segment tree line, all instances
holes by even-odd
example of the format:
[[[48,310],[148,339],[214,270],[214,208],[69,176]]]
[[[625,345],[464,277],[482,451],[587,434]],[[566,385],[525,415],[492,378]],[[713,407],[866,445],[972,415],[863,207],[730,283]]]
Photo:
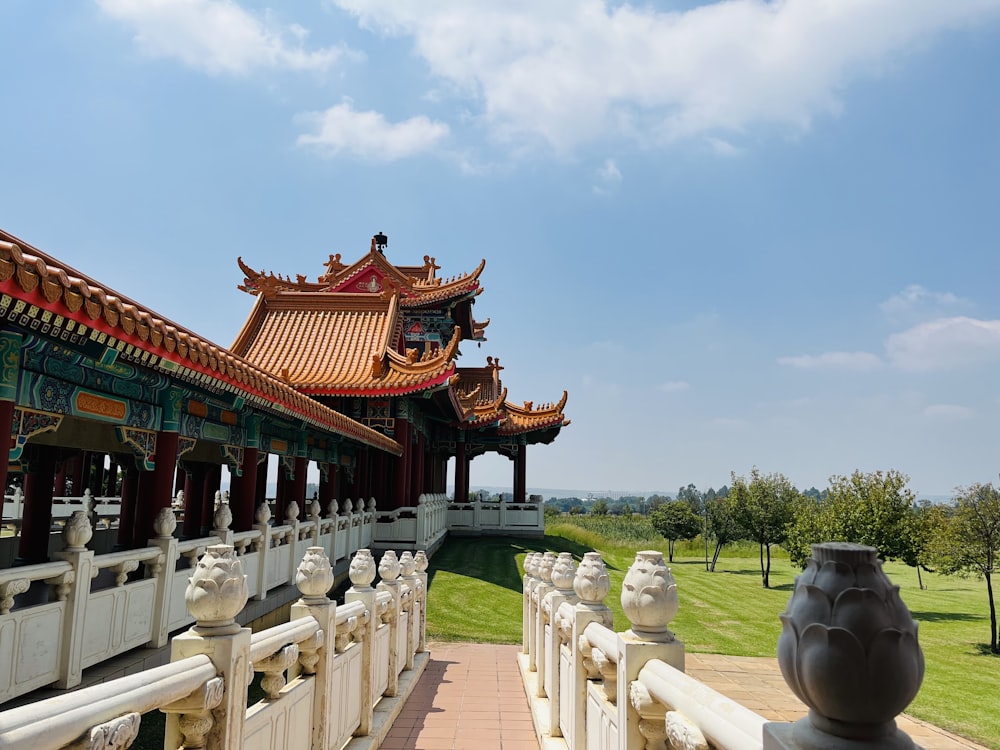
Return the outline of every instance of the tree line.
[[[725,492],[699,492],[693,484],[680,489],[676,498],[660,504],[650,513],[650,522],[668,542],[668,556],[672,561],[675,542],[704,537],[706,569],[714,572],[722,548],[736,541],[748,541],[759,545],[762,585],[768,588],[772,548],[779,546],[786,550],[792,562],[803,567],[811,554],[810,544],[828,541],[852,542],[878,548],[881,557],[916,567],[920,586],[924,587],[921,571],[975,576],[985,579],[991,622],[990,652],[1000,653],[998,625],[991,577],[1000,572],[1000,491],[991,484],[976,484],[958,488],[950,503],[937,504],[917,499],[905,474],[894,470],[831,476],[828,488],[799,491],[782,473],[763,474],[755,467],[748,476],[731,475],[732,482]]]

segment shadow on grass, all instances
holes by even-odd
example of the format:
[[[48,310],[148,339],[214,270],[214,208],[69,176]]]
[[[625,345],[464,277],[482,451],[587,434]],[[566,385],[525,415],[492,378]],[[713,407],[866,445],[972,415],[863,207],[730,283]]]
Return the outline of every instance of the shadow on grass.
[[[966,613],[951,612],[911,611],[913,618],[919,621],[930,622],[950,622],[954,621],[965,622],[974,622],[986,620],[986,616]]]
[[[981,655],[1000,659],[1000,653],[992,651],[990,645],[985,643],[975,644],[975,649],[977,653]]]
[[[535,539],[493,536],[487,537],[450,537],[431,559],[427,572],[429,586],[433,580],[434,574],[439,570],[477,578],[491,584],[521,592],[523,572],[517,557],[536,551],[570,552],[577,560],[582,559],[584,553],[592,551],[589,547],[558,537]],[[611,570],[617,569],[606,561],[607,567]]]

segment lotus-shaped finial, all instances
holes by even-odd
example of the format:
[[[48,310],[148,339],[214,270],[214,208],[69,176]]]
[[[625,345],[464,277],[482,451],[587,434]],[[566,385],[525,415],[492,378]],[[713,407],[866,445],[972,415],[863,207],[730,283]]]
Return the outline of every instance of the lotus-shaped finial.
[[[604,599],[610,591],[610,578],[605,564],[600,554],[596,552],[587,552],[577,568],[573,583],[574,589],[581,602],[590,607],[602,605]]]
[[[296,571],[295,582],[300,591],[305,599],[325,599],[327,593],[333,587],[335,580],[332,568],[323,547],[309,547]]]
[[[917,624],[899,596],[899,587],[892,584],[883,571],[875,548],[846,543],[813,544],[813,555],[797,581],[786,611],[780,618],[784,627],[778,643],[778,660],[785,680],[798,697],[812,709],[806,727],[801,721],[796,727],[797,733],[813,732],[870,739],[885,747],[906,747],[909,739],[897,732],[894,719],[916,696],[923,678],[924,660],[917,638]]]
[[[660,552],[652,550],[638,552],[623,581],[621,600],[623,610],[631,625],[632,633],[645,639],[672,641],[674,637],[667,627],[679,609],[676,583]]]
[[[573,589],[574,578],[577,570],[577,565],[570,552],[560,552],[553,566],[551,577],[552,583],[560,592],[569,594],[575,599],[575,593]]]
[[[243,609],[249,596],[246,580],[241,562],[230,545],[211,545],[198,562],[185,593],[185,599],[188,610],[195,619],[199,628],[234,628],[234,618]]]
[[[379,575],[382,580],[388,582],[392,582],[399,578],[401,567],[400,563],[394,550],[386,550],[383,554],[378,566]]]
[[[370,549],[362,549],[357,551],[351,561],[349,568],[349,577],[355,590],[370,590],[371,584],[374,580],[376,575],[376,565]]]

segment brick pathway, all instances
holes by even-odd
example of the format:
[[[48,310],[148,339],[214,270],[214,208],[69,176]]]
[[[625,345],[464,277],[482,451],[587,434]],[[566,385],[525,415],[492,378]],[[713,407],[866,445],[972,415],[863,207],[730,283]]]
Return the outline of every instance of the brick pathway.
[[[539,750],[516,659],[520,647],[462,643],[434,643],[429,645],[431,660],[381,746],[382,750]]]

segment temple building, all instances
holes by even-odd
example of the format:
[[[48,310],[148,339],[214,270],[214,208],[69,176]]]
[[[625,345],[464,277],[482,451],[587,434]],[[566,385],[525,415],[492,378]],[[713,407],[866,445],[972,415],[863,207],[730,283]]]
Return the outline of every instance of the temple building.
[[[484,367],[459,368],[457,362],[462,341],[484,342],[486,326],[472,316],[485,263],[453,278],[442,279],[433,258],[425,256],[421,265],[394,265],[385,256],[387,237],[376,234],[367,253],[350,265],[331,254],[315,281],[260,272],[238,260],[245,277],[239,288],[256,296],[256,303],[230,349],[223,349],[11,235],[0,231],[0,419],[11,423],[10,451],[0,456],[0,481],[22,493],[14,519],[5,503],[5,522],[18,538],[0,544],[0,566],[44,562],[59,548],[52,535],[62,497],[114,498],[120,504],[93,545],[100,551],[140,547],[154,534],[153,521],[163,508],[177,508],[183,538],[208,534],[225,466],[229,473],[233,532],[252,528],[257,510],[268,499],[279,522],[291,500],[301,507],[316,499],[326,517],[334,500],[349,498],[385,512],[417,506],[423,496],[443,498],[450,478],[455,485],[453,503],[468,502],[470,461],[489,450],[511,458],[514,503],[526,502],[526,447],[552,441],[567,422],[563,412],[566,394],[553,404],[511,403],[501,382],[499,360],[489,356]],[[266,499],[269,460],[277,463],[277,496]],[[306,497],[307,472],[319,476],[318,498]],[[455,477],[447,477],[448,459],[454,459]]]
[[[402,453],[398,457],[371,445],[358,447],[351,491],[354,496],[374,496],[380,510],[414,506],[421,495],[445,493],[447,461],[455,459],[454,502],[466,503],[469,495],[469,462],[487,451],[501,453],[513,460],[513,494],[515,503],[526,502],[526,446],[551,442],[568,421],[564,418],[565,391],[556,404],[510,403],[500,381],[500,361],[489,356],[485,367],[458,368],[459,345],[464,341],[483,342],[489,321],[477,322],[472,309],[483,288],[479,282],[486,260],[471,271],[446,279],[439,277],[435,259],[425,255],[421,266],[392,265],[385,254],[388,239],[380,233],[372,239],[370,252],[351,264],[343,263],[341,254],[331,255],[315,282],[297,274],[296,279],[258,271],[239,260],[246,279],[240,288],[258,299],[230,350],[303,394],[399,443]],[[341,466],[334,465],[321,484],[321,498],[336,496],[342,487]]]

